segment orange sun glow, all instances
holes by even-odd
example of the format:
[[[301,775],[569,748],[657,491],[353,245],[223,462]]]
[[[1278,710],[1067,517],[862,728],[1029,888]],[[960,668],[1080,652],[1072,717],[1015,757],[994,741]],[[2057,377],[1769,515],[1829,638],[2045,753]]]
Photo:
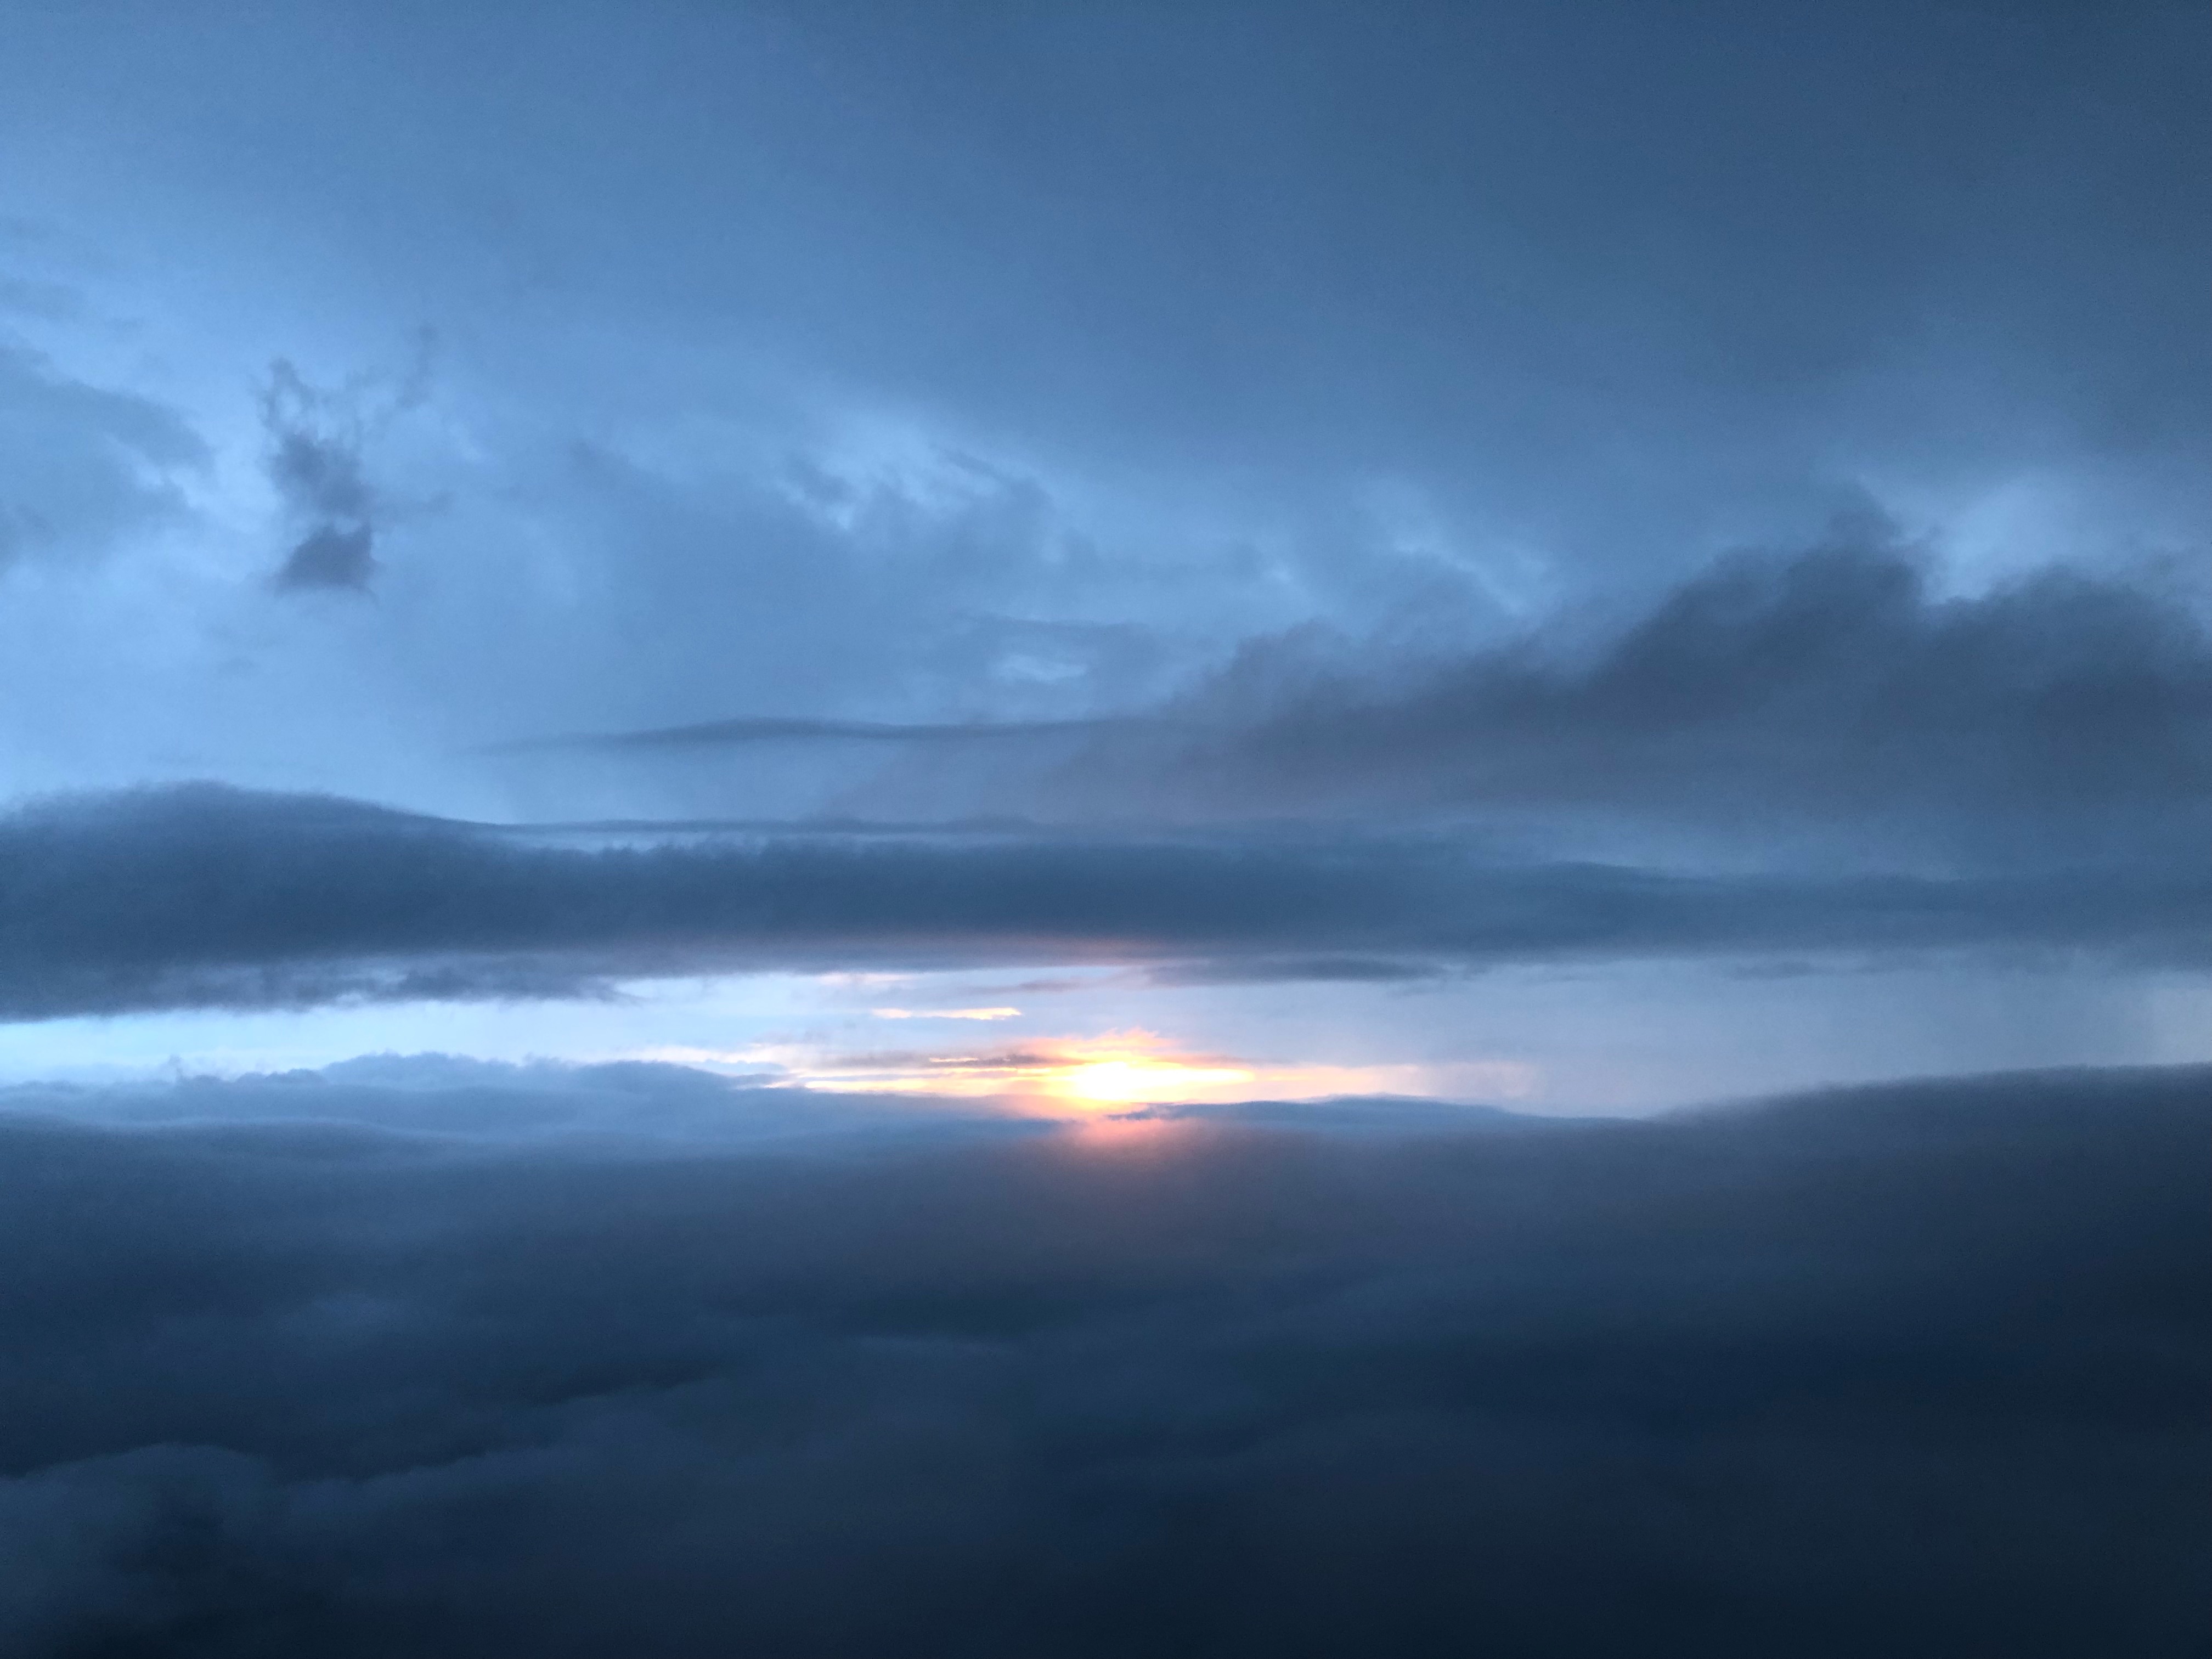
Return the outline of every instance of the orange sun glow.
[[[1215,1103],[1261,1097],[1290,1098],[1388,1091],[1406,1082],[1395,1074],[1408,1068],[1269,1065],[1218,1054],[1188,1053],[1152,1031],[1130,1028],[1090,1039],[1042,1038],[994,1049],[945,1054],[911,1053],[848,1055],[795,1068],[804,1086],[827,1091],[878,1092],[1004,1099],[1027,1110],[1080,1115],[1143,1104]]]

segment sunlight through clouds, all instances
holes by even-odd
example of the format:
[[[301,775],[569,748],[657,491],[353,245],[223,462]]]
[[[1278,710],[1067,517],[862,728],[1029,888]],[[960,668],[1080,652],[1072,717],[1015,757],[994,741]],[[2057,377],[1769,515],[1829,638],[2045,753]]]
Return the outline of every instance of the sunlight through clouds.
[[[1154,1031],[1133,1027],[1087,1037],[1044,1036],[987,1048],[945,1052],[927,1049],[807,1054],[769,1047],[746,1051],[745,1058],[780,1064],[789,1084],[815,1091],[1001,1101],[1030,1113],[1084,1115],[1110,1108],[1156,1104],[1216,1104],[1252,1099],[1306,1100],[1342,1097],[1431,1093],[1452,1086],[1490,1097],[1520,1098],[1532,1092],[1538,1080],[1535,1068],[1508,1060],[1443,1066],[1401,1063],[1353,1065],[1275,1060],[1194,1050]]]

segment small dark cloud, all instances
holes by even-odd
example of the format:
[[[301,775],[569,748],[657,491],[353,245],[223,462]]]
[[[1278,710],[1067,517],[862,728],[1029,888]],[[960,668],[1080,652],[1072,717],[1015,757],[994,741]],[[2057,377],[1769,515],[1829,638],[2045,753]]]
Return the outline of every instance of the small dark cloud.
[[[261,416],[269,447],[264,467],[289,519],[304,530],[273,580],[279,591],[368,591],[380,566],[374,554],[383,502],[368,478],[363,452],[369,439],[392,419],[420,401],[428,386],[430,341],[427,334],[419,340],[414,364],[396,386],[380,386],[372,380],[358,380],[336,390],[313,386],[288,360],[274,362],[261,393]]]
[[[9,1398],[0,1434],[0,1646],[23,1658],[698,1659],[733,1654],[1093,1657],[1509,1654],[1518,1659],[2160,1658],[2203,1650],[2212,1541],[2212,1073],[2199,1068],[1910,1084],[1641,1124],[1532,1125],[1422,1103],[1352,1103],[1096,1129],[879,1131],[902,1103],[795,1100],[669,1068],[507,1068],[391,1059],[315,1073],[126,1090],[17,1089],[0,1117],[0,1305]],[[816,1133],[753,1146],[714,1125],[816,1110]]]
[[[327,524],[318,526],[295,546],[276,579],[279,589],[347,588],[366,591],[378,566],[371,552],[374,532],[368,523],[344,528]]]
[[[353,1000],[600,995],[619,979],[757,969],[1110,962],[1145,964],[1252,961],[1263,976],[1285,977],[1302,962],[1342,978],[1346,963],[1444,965],[1688,957],[1895,957],[1949,951],[2100,955],[2201,963],[2212,926],[2212,880],[2200,861],[1958,876],[1700,873],[1599,864],[1504,861],[1450,837],[1295,836],[1175,839],[691,835],[582,846],[334,799],[196,786],[58,799],[0,818],[0,1012],[17,1019],[170,1006],[280,1006]]]
[[[262,420],[270,444],[265,469],[290,518],[307,527],[274,579],[279,590],[347,589],[366,592],[377,567],[373,555],[375,501],[362,470],[363,420],[356,398],[313,388],[289,362],[280,359],[272,367],[262,395]]]

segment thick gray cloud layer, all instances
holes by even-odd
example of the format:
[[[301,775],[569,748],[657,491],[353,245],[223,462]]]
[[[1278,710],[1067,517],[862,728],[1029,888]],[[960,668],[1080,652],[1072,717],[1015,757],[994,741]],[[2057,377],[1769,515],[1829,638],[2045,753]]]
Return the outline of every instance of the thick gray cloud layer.
[[[1821,829],[1856,858],[2176,855],[2212,836],[2212,637],[2187,606],[2144,586],[2053,570],[1975,598],[1936,598],[1917,562],[1864,536],[1796,557],[1738,557],[1686,582],[1596,646],[1540,639],[1469,653],[1417,652],[1397,662],[1382,647],[1295,635],[1248,645],[1231,668],[1146,721],[1113,726],[1042,780],[1004,765],[978,799],[1087,818],[1322,817],[1398,822],[1436,817],[1607,831],[1620,840],[1670,829],[1740,839]],[[910,763],[872,796],[888,804],[921,778],[923,763]]]
[[[548,1139],[512,1126],[627,1097],[637,1123],[738,1121],[773,1108],[711,1079],[641,1066],[557,1078],[386,1066],[156,1091],[15,1091],[0,1128],[9,1409],[0,1425],[0,1643],[25,1659],[676,1656],[1508,1654],[1517,1659],[1859,1658],[2164,1659],[2211,1637],[2212,1455],[2201,1407],[2212,1377],[2212,1076],[2202,1069],[1907,1085],[1655,1124],[1321,1135],[1186,1122],[1123,1144],[1071,1133],[826,1134],[775,1148]],[[371,1127],[447,1119],[445,1134]]]
[[[1410,650],[1300,631],[1248,643],[1228,669],[1143,716],[1114,720],[915,725],[757,719],[508,745],[510,751],[663,753],[696,775],[717,750],[900,745],[914,750],[841,799],[892,814],[1020,812],[1071,821],[1310,817],[1393,822],[1454,818],[1632,844],[1639,831],[1751,839],[1821,832],[1856,860],[2173,855],[2212,838],[2212,637],[2185,602],[2154,586],[2051,569],[1974,597],[1937,597],[1921,562],[1869,528],[1800,556],[1737,556],[1686,582],[1595,643],[1538,635],[1505,646]]]
[[[202,787],[83,798],[22,811],[0,823],[0,1009],[19,1018],[164,1006],[301,1005],[342,999],[588,994],[611,978],[753,967],[1230,957],[1279,974],[1323,952],[1467,963],[1742,952],[1877,955],[1950,949],[2111,952],[2199,960],[2212,917],[2212,880],[2198,865],[1960,877],[1685,874],[1610,866],[1503,862],[1461,841],[1321,837],[1106,841],[999,835],[962,837],[699,836],[585,848],[324,798],[258,794]]]

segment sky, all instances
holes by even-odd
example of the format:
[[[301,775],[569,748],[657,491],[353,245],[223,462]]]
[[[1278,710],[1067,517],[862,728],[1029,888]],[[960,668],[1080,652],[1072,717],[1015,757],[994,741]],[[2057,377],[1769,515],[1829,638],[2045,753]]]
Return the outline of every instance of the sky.
[[[2209,1350],[2184,1313],[2198,1215],[2157,1170],[2195,1168],[2212,1031],[2212,17],[2196,4],[1536,3],[0,3],[0,1132],[83,1206],[18,1230],[44,1273],[14,1349],[40,1404],[0,1474],[0,1522],[47,1538],[9,1641],[39,1656],[367,1650],[877,1653],[896,1628],[964,1630],[974,1652],[1427,1651],[1486,1619],[1503,1653],[1733,1652],[1865,1651],[1838,1601],[1854,1571],[1887,1584],[1890,1650],[1944,1656],[2005,1607],[2006,1652],[2193,1653],[2180,1554],[2067,1542],[2206,1535],[2154,1465],[2202,1455],[2170,1408]],[[1986,1528],[2019,1504],[2007,1545],[1802,1563],[1899,1504]],[[1437,1516],[1523,1475],[1468,1522],[1522,1590],[1455,1602]],[[756,1559],[757,1621],[713,1612],[714,1529],[765,1540],[780,1503],[810,1516]],[[2045,1324],[1974,1322],[2074,1253],[2130,1327],[2059,1297]],[[2056,1353],[2108,1341],[2151,1379],[2064,1418]],[[606,1624],[658,1571],[596,1511],[652,1510],[672,1595],[665,1628]],[[496,1510],[520,1528],[429,1568],[399,1542]],[[568,1203],[606,1206],[605,1260],[556,1294],[531,1274],[592,1253]],[[1759,1484],[1765,1458],[1834,1486],[1814,1515]],[[1407,1515],[1403,1573],[1346,1516]],[[546,1559],[601,1571],[543,1622]],[[1327,1559],[1304,1613],[1255,1586]],[[933,1471],[975,1458],[989,1479],[939,1510]],[[2069,1160],[2104,1182],[2062,1217],[2046,1198]],[[1590,1382],[1644,1357],[1675,1368],[1644,1393]],[[1797,1261],[1817,1316],[1759,1285]],[[1673,1554],[1666,1514],[1717,1493]],[[1999,1399],[2002,1353],[2047,1393]],[[1826,1353],[1856,1380],[1799,1398]]]
[[[1736,1091],[2013,1065],[2206,1058],[2203,930],[2211,685],[2204,22],[2191,8],[1482,8],[1031,7],[15,7],[0,112],[0,653],[9,836],[153,846],[194,811],[162,787],[226,785],[237,835],[299,836],[301,795],[497,827],[726,821],[805,860],[811,823],[872,834],[882,880],[976,885],[860,953],[842,935],[625,918],[612,865],[574,865],[605,926],[533,941],[465,919],[384,942],[319,917],[287,939],[228,937],[179,873],[83,864],[80,875],[195,935],[166,990],[17,1000],[0,1067],[17,1079],[165,1066],[221,1072],[428,1048],[596,1060],[690,1050],[809,1077],[890,1047],[988,1054],[1130,1031],[1258,1073],[1584,1111],[1639,1111]],[[1439,937],[1335,927],[1334,870],[1487,866],[1494,895],[1405,893]],[[1559,883],[1707,882],[1675,922],[1544,913]],[[14,972],[106,981],[113,961],[27,921]],[[1179,930],[1176,893],[1231,862],[1255,912]],[[1867,915],[1854,881],[1951,882],[1925,927]],[[1059,859],[1058,900],[1032,915],[993,870]],[[1017,1008],[1001,1022],[885,1027],[872,1009]],[[859,992],[826,972],[910,975]]]

